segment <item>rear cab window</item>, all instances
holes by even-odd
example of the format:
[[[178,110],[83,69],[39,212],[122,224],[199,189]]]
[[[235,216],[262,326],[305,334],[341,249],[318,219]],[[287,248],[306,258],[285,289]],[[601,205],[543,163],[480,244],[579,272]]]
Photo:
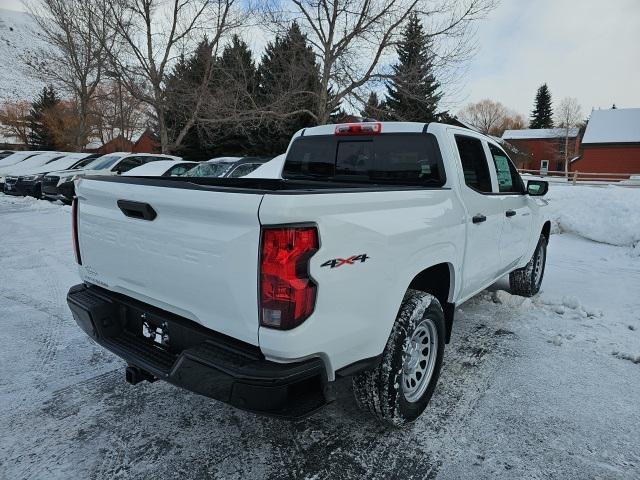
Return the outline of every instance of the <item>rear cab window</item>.
[[[290,148],[284,166],[283,175],[284,179],[297,179],[341,181],[372,184],[435,187],[441,187],[446,181],[441,155],[435,135],[423,133],[389,133],[372,136],[364,136],[341,137],[330,135],[321,135],[296,138]]]

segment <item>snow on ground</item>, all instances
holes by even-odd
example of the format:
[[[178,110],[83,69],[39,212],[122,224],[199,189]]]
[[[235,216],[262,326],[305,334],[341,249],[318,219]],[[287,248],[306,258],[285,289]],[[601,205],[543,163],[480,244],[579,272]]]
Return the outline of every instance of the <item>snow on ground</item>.
[[[389,431],[357,411],[347,383],[340,386],[338,401],[306,420],[294,423],[255,416],[160,382],[132,387],[124,382],[124,362],[92,343],[76,326],[65,304],[67,287],[78,282],[71,247],[68,207],[32,200],[0,196],[0,330],[4,341],[0,353],[0,479],[98,478],[232,478],[311,478],[437,478],[441,479],[586,478],[640,479],[640,260],[631,246],[634,232],[623,231],[640,213],[619,206],[640,204],[629,190],[599,189],[602,194],[585,187],[559,187],[550,193],[555,218],[563,233],[552,235],[542,293],[532,299],[511,296],[504,279],[458,309],[452,342],[447,346],[442,376],[428,411],[410,429]],[[614,239],[623,246],[593,242],[589,238]]]

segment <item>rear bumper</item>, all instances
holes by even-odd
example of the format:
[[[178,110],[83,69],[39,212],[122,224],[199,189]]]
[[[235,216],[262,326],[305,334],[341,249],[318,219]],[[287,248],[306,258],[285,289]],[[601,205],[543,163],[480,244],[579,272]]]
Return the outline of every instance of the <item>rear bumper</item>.
[[[158,378],[200,394],[216,399],[245,410],[288,418],[301,418],[314,412],[328,402],[326,374],[323,362],[317,357],[298,362],[283,364],[266,360],[258,348],[212,331],[190,321],[135,300],[94,286],[76,285],[69,290],[67,300],[76,322],[96,342],[127,361],[130,365],[138,367]],[[168,337],[167,346],[162,346],[143,335],[143,328],[149,328],[160,328],[161,335],[155,335],[158,339],[165,333]]]

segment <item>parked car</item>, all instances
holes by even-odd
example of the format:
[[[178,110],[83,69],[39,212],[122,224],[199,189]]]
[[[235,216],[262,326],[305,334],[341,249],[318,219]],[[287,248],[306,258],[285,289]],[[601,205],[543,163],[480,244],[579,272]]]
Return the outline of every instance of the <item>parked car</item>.
[[[78,197],[72,209],[74,249],[83,283],[70,289],[67,300],[77,324],[98,343],[127,361],[126,378],[131,383],[160,379],[247,410],[285,417],[304,417],[332,400],[335,380],[350,376],[358,405],[384,422],[398,426],[415,420],[427,406],[437,384],[445,348],[451,334],[456,308],[508,273],[513,294],[531,296],[538,292],[543,278],[550,227],[544,196],[548,182],[531,180],[526,187],[501,145],[476,131],[450,125],[388,122],[329,125],[308,128],[293,137],[285,159],[282,179],[168,177],[160,179],[126,177],[85,178],[78,183]]]
[[[22,160],[18,163],[6,167],[0,168],[0,183],[3,183],[5,193],[13,193],[13,185],[17,181],[17,177],[58,159],[65,155],[65,152],[48,151],[34,155]]]
[[[123,174],[127,176],[149,176],[153,177],[164,176],[178,176],[183,175],[194,167],[199,164],[196,162],[169,160],[161,160],[159,161],[151,162],[134,168]]]
[[[33,196],[40,199],[42,195],[42,185],[45,175],[51,172],[72,168],[80,168],[86,165],[99,155],[95,154],[83,153],[71,153],[65,155],[58,159],[36,168],[28,169],[28,175],[11,176],[7,176],[6,184],[11,184],[12,187],[10,191],[6,191],[6,193],[25,196],[26,195]]]
[[[39,151],[23,151],[21,152],[16,152],[0,160],[0,188],[4,187],[4,176],[2,175],[2,171],[25,160],[45,152]]]
[[[184,176],[222,178],[236,178],[241,177],[250,173],[268,161],[270,158],[250,157],[221,157],[201,163],[185,174]]]
[[[74,181],[87,175],[98,176],[102,176],[119,175],[145,163],[162,160],[181,160],[181,158],[175,156],[159,154],[136,153],[122,152],[114,152],[97,158],[92,162],[81,169],[69,170],[53,173],[46,176],[43,182],[43,197],[53,200],[59,200],[69,204],[75,195],[75,190]]]
[[[243,177],[244,178],[267,178],[278,179],[282,178],[282,172],[286,155],[287,154],[283,154],[275,157],[257,168],[253,171]]]

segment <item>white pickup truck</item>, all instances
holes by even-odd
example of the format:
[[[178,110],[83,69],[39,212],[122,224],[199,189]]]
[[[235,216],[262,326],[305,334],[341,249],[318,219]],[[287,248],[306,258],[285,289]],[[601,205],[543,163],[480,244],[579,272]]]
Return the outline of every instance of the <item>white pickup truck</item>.
[[[351,376],[357,403],[383,421],[397,426],[415,420],[427,406],[436,385],[446,344],[450,340],[455,308],[508,273],[514,293],[530,297],[540,289],[551,225],[545,215],[547,182],[531,180],[526,187],[504,150],[490,138],[470,130],[450,125],[382,122],[318,126],[297,132],[289,145],[281,179],[89,177],[78,181],[73,209],[74,248],[83,283],[70,289],[67,301],[79,326],[101,345],[128,361],[126,379],[131,383],[161,379],[246,410],[291,418],[308,415],[333,399],[333,381]]]

